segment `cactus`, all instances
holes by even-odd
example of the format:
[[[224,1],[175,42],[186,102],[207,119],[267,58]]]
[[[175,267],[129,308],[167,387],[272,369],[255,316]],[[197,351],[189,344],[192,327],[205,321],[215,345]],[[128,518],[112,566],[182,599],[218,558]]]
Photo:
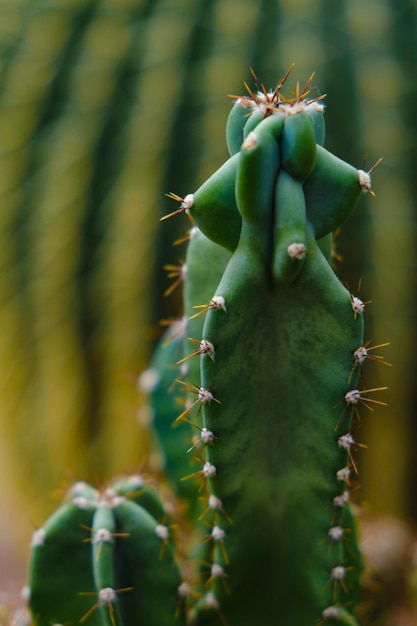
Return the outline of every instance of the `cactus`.
[[[149,486],[135,478],[121,480],[102,493],[83,484],[72,489],[58,511],[35,536],[29,579],[31,608],[37,625],[82,621],[100,624],[174,624],[182,621],[201,626],[227,624],[231,626],[323,624],[358,626],[354,611],[360,597],[363,566],[350,494],[358,470],[356,430],[360,408],[385,404],[364,384],[363,365],[366,360],[383,360],[363,338],[363,313],[367,303],[347,289],[332,270],[331,235],[354,209],[363,191],[372,191],[370,174],[345,163],[324,149],[323,97],[310,98],[312,77],[289,97],[282,93],[291,68],[273,91],[267,91],[254,75],[257,90],[235,99],[225,130],[230,157],[193,195],[168,194],[181,205],[169,215],[185,214],[190,221],[188,249],[184,265],[168,268],[176,284],[184,280],[184,317],[169,327],[148,370],[141,376],[141,387],[149,392],[154,428],[174,494],[184,506],[174,507],[180,527],[177,551],[172,546],[171,519]],[[95,532],[104,528],[109,541],[97,542]]]
[[[132,476],[125,480],[120,480],[111,488],[99,492],[84,483],[77,483],[69,491],[64,502],[43,528],[36,530],[32,540],[33,547],[31,585],[31,607],[35,624],[70,623],[88,620],[88,624],[134,624],[138,614],[145,623],[171,624],[175,613],[179,624],[184,623],[177,609],[176,589],[181,583],[180,572],[173,557],[171,532],[165,515],[165,523],[159,523],[154,515],[160,518],[161,506],[150,486],[143,484],[141,476]]]

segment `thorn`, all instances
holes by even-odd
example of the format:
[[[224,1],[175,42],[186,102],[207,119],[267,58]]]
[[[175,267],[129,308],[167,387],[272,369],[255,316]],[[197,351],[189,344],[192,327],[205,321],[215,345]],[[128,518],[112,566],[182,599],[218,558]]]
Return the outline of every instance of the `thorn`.
[[[205,584],[209,586],[216,580],[221,580],[222,583],[227,593],[230,593],[230,589],[225,579],[228,577],[228,576],[224,569],[220,564],[216,563],[212,563],[211,566],[208,564],[210,568],[210,575]]]
[[[308,95],[311,84],[315,76],[315,72],[313,72],[310,76],[305,85],[301,93],[301,97],[304,98]]]
[[[377,195],[373,191],[371,187],[371,174],[375,169],[382,161],[382,157],[380,157],[368,171],[364,171],[364,169],[359,169],[358,171],[359,179],[359,183],[365,193],[368,192],[373,196]],[[364,167],[367,155],[365,153],[363,161],[362,166]]]
[[[110,619],[112,626],[116,626],[114,615],[114,611],[113,604],[116,599],[116,593],[122,593],[132,591],[133,587],[124,588],[116,590],[109,587],[98,590],[98,592],[80,592],[79,595],[83,596],[94,595],[98,595],[98,600],[87,612],[79,621],[82,623],[100,606],[104,604],[108,606],[109,614]]]
[[[187,422],[191,425],[199,429],[200,431],[200,435],[193,444],[187,451],[188,453],[195,448],[201,443],[204,445],[208,445],[212,443],[216,437],[215,436],[212,431],[209,430],[205,427],[201,427],[186,418],[182,420]]]
[[[177,287],[185,280],[187,273],[187,265],[182,261],[180,261],[180,265],[165,265],[163,269],[168,272],[168,278],[176,278],[176,280],[165,290],[164,295],[166,297],[172,294]]]
[[[347,404],[356,405],[359,403],[365,405],[369,410],[373,410],[371,406],[368,406],[369,403],[378,404],[378,405],[387,406],[387,403],[370,398],[364,397],[363,393],[366,394],[378,391],[386,390],[389,387],[384,387],[360,390],[355,389],[348,391],[345,395],[345,400]]]
[[[278,96],[280,91],[291,73],[295,67],[295,63],[293,62],[282,78],[281,78],[276,87],[274,91],[273,97],[274,99]]]
[[[172,192],[170,192],[164,195],[169,198],[181,203],[180,204],[180,208],[160,218],[160,221],[163,221],[180,213],[184,213],[188,216],[194,226],[194,221],[190,213],[190,211],[194,203],[194,194],[187,194],[184,198]]]
[[[183,386],[183,391],[196,394],[197,396],[196,400],[181,413],[181,415],[177,417],[175,421],[179,421],[183,419],[187,416],[194,407],[199,403],[202,405],[205,404],[211,404],[213,401],[220,404],[220,401],[214,397],[212,393],[207,389],[176,379],[175,383],[176,382]]]
[[[164,327],[171,327],[171,333],[169,337],[164,341],[163,346],[164,348],[168,345],[173,341],[182,337],[184,337],[186,331],[188,319],[185,315],[180,318],[165,320],[161,320],[160,325]]]
[[[354,361],[349,377],[348,382],[350,383],[354,372],[357,366],[360,368],[360,378],[363,382],[363,373],[362,368],[365,360],[370,360],[387,366],[391,366],[392,364],[386,361],[382,355],[369,354],[374,350],[386,347],[391,344],[388,342],[380,344],[374,346],[370,346],[370,340],[368,342],[362,345],[354,351],[353,356],[353,361]]]
[[[363,302],[360,298],[360,294],[362,282],[360,278],[358,282],[357,296],[353,296],[347,283],[346,286],[349,292],[351,300],[351,304],[354,315],[354,319],[356,319],[357,315],[362,315],[364,311],[366,305],[371,303],[371,300]]]
[[[214,362],[215,354],[214,347],[212,343],[204,339],[200,341],[192,338],[188,338],[188,340],[200,346],[197,350],[186,356],[177,362],[177,366],[195,356],[202,355],[208,355]]]
[[[328,581],[325,585],[323,589],[324,591],[332,582],[334,583],[333,596],[333,602],[335,602],[337,598],[337,592],[339,584],[345,594],[348,593],[348,587],[346,581],[346,575],[347,571],[352,570],[352,567],[347,568],[341,565],[339,565],[332,568],[330,573],[330,577]]]
[[[338,438],[338,447],[346,451],[349,457],[349,459],[356,474],[358,474],[357,467],[354,461],[352,454],[352,450],[358,447],[367,448],[364,444],[357,443],[354,439],[351,433],[347,433]]]
[[[229,559],[224,545],[224,541],[227,537],[226,533],[223,528],[217,525],[214,525],[210,534],[204,537],[203,536],[203,541],[212,541],[215,543],[219,543],[221,547],[223,558],[226,564],[229,564]]]
[[[173,246],[177,246],[187,242],[191,240],[199,230],[200,229],[196,226],[192,226],[186,233],[183,237],[181,237],[173,242]]]
[[[252,91],[248,84],[245,81],[243,84],[245,88],[249,94],[250,98],[255,102],[257,101],[257,97],[256,96]]]
[[[210,304],[196,305],[192,308],[197,309],[201,309],[200,311],[189,318],[190,320],[198,317],[205,314],[209,311],[215,309],[221,309],[227,313],[226,305],[225,300],[222,296],[213,296],[209,303]]]
[[[198,519],[201,521],[211,510],[215,517],[219,511],[231,526],[233,524],[232,520],[228,514],[225,511],[223,507],[222,502],[218,497],[211,493],[207,498],[208,504],[207,508],[205,509]]]

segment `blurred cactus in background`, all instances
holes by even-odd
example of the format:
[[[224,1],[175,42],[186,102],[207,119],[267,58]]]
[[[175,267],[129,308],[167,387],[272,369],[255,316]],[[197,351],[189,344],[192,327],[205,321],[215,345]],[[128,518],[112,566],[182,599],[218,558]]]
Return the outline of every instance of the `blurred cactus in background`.
[[[230,105],[225,93],[239,93],[251,66],[269,88],[293,61],[299,77],[315,71],[322,93],[327,93],[327,147],[359,169],[366,150],[370,164],[383,155],[383,174],[378,174],[378,203],[362,202],[360,217],[354,214],[344,225],[336,244],[343,259],[337,271],[353,290],[361,276],[363,291],[372,302],[367,311],[368,336],[392,343],[386,357],[395,366],[367,376],[368,387],[387,385],[388,409],[362,422],[361,439],[369,448],[359,463],[363,466],[363,496],[372,512],[416,519],[414,485],[416,304],[414,297],[416,245],[414,153],[417,142],[414,113],[417,10],[413,1],[252,0],[55,0],[0,0],[1,215],[0,354],[3,370],[0,388],[0,460],[6,534],[30,536],[30,520],[39,521],[50,508],[49,494],[58,485],[79,476],[98,481],[125,469],[134,469],[149,447],[146,413],[135,387],[136,375],[147,367],[160,320],[168,318],[172,312],[162,295],[169,285],[162,266],[179,263],[171,244],[173,229],[157,229],[157,216],[170,210],[169,200],[160,201],[167,189],[184,194],[200,185],[225,157],[222,125]],[[174,307],[180,315],[180,302],[174,293]],[[19,549],[26,553],[26,539]]]

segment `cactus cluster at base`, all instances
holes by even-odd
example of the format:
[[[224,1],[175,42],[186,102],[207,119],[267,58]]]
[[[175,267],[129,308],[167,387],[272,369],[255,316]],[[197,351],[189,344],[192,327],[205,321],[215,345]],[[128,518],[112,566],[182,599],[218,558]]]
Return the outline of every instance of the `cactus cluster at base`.
[[[140,378],[141,387],[149,393],[156,442],[173,497],[180,499],[174,525],[153,489],[142,480],[127,477],[101,493],[83,484],[75,486],[56,514],[35,534],[29,581],[31,606],[36,626],[64,623],[159,626],[186,623],[198,626],[358,625],[354,609],[360,599],[363,566],[351,496],[357,473],[355,454],[361,444],[355,439],[359,408],[384,404],[378,397],[378,390],[365,387],[363,365],[366,360],[384,361],[363,337],[363,315],[366,303],[346,289],[332,269],[331,236],[354,209],[363,191],[371,191],[370,175],[338,159],[324,148],[323,98],[310,98],[312,77],[289,97],[281,93],[289,72],[270,93],[255,77],[257,90],[235,100],[225,129],[230,157],[193,195],[168,194],[181,205],[170,215],[185,214],[189,220],[188,245],[185,263],[167,268],[175,286],[184,282],[184,316],[170,324],[149,368]],[[175,548],[172,527],[178,524],[179,528]]]

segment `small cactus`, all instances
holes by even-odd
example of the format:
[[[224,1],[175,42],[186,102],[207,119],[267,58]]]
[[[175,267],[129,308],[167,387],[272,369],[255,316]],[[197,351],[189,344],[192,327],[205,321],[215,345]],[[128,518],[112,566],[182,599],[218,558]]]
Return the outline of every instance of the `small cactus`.
[[[270,93],[256,80],[257,90],[235,99],[225,130],[230,157],[193,195],[168,194],[181,205],[169,215],[186,213],[190,224],[188,249],[184,264],[167,267],[175,285],[184,282],[184,318],[171,324],[140,384],[149,393],[155,431],[168,479],[183,504],[183,524],[186,540],[174,552],[167,514],[148,485],[133,486],[132,478],[120,481],[102,494],[87,486],[75,490],[35,538],[30,572],[31,606],[37,625],[80,620],[115,625],[188,623],[203,626],[226,624],[231,626],[328,624],[357,626],[355,607],[359,600],[363,566],[349,493],[357,472],[355,453],[361,445],[356,439],[355,426],[359,407],[383,404],[365,384],[362,367],[366,359],[381,361],[363,337],[363,314],[366,302],[343,286],[332,269],[332,234],[354,209],[363,191],[371,191],[371,175],[342,161],[324,149],[323,98],[309,98],[313,76],[289,98],[281,93],[289,72]],[[96,541],[97,532],[104,529],[109,541]]]
[[[171,528],[152,487],[145,484],[141,476],[134,476],[120,481],[101,493],[83,483],[76,483],[67,494],[64,502],[43,527],[34,532],[32,542],[33,549],[30,570],[30,603],[34,621],[37,626],[85,622],[91,625],[118,626],[137,623],[137,616],[141,616],[142,623],[172,624],[175,613],[179,625],[185,621],[177,609],[177,589],[181,582],[181,575],[173,557]]]

